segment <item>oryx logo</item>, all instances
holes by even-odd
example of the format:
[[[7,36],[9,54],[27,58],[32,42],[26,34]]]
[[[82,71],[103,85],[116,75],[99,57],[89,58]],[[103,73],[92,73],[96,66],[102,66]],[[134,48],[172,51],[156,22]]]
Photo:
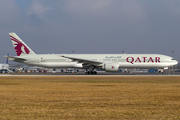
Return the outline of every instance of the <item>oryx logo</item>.
[[[114,69],[114,66],[110,65],[112,66],[112,69]]]
[[[12,43],[16,46],[14,47],[17,54],[17,56],[19,56],[23,53],[29,54],[31,52],[29,50],[25,45],[15,38],[11,36],[10,35],[11,40],[17,43]]]

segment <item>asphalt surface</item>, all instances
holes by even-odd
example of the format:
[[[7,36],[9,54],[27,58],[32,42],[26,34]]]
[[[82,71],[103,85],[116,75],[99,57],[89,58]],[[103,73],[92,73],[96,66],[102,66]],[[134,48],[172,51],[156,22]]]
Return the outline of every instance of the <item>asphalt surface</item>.
[[[95,75],[86,75],[83,73],[0,73],[0,76],[130,76],[128,77],[133,76],[166,76],[164,77],[169,76],[180,76],[180,72],[178,72],[171,74],[173,73],[169,74],[155,73],[132,73],[134,74],[128,73],[109,73],[103,72],[105,73],[99,73]]]

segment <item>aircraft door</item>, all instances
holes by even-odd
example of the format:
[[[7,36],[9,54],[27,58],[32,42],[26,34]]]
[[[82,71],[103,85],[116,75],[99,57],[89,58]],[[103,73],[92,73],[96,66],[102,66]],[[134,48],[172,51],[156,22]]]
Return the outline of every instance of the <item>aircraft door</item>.
[[[40,63],[38,62],[42,62],[43,58],[42,56],[41,58],[37,58],[37,62]]]
[[[37,62],[39,63],[41,61],[38,57]]]

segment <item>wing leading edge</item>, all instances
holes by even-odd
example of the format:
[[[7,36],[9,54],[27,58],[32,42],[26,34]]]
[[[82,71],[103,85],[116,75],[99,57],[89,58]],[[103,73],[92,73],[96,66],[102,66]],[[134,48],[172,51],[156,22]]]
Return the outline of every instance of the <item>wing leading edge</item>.
[[[103,64],[103,62],[92,60],[79,58],[72,57],[66,56],[62,55],[64,56],[60,56],[62,57],[70,59],[74,61],[78,61],[76,62],[86,64],[91,64],[97,66]]]

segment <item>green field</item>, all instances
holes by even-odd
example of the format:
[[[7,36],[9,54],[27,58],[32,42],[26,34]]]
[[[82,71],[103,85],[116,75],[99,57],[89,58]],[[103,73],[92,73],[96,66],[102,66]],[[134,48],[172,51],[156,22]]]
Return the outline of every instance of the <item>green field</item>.
[[[180,77],[112,77],[81,77],[73,76],[71,77],[0,77],[0,119],[8,119],[10,120],[15,119],[19,120],[26,119],[39,119],[37,120],[52,119],[56,120],[59,119],[90,119],[88,120],[97,119],[95,120],[104,119],[153,119],[180,119]]]

